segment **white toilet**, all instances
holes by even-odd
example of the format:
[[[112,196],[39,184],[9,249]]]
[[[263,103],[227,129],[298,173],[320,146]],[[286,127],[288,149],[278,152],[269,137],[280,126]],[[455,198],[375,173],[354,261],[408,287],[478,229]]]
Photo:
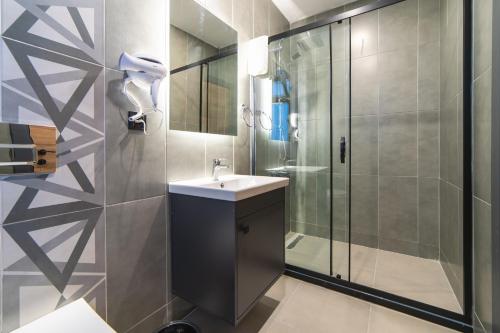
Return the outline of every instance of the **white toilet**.
[[[80,299],[72,303],[62,307],[53,312],[14,331],[11,333],[66,333],[70,332],[75,333],[117,333],[86,303],[84,299]]]

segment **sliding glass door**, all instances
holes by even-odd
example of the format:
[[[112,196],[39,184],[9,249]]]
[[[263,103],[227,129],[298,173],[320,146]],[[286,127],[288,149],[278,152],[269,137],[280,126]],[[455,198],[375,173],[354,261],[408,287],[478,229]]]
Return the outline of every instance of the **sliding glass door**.
[[[348,279],[349,255],[348,234],[347,167],[349,158],[347,150],[348,106],[348,37],[348,22],[325,26],[270,43],[270,77],[255,79],[254,84],[259,101],[256,106],[256,169],[258,174],[290,177],[286,230],[286,263],[313,271]]]
[[[430,1],[406,0],[330,24],[295,33],[285,38],[274,40],[269,45],[270,70],[268,76],[253,79],[255,128],[255,169],[257,174],[290,177],[290,184],[287,195],[286,238],[286,264],[303,270],[321,274],[332,281],[378,295],[389,296],[395,301],[419,306],[427,311],[438,311],[457,319],[466,309],[464,273],[464,227],[463,117],[462,54],[463,1]]]

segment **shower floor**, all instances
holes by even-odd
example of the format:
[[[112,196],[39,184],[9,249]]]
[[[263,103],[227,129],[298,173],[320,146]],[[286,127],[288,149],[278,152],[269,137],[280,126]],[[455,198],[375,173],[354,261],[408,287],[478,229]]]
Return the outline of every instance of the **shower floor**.
[[[449,310],[462,314],[462,310],[442,267],[439,261],[411,256],[393,252],[352,244],[351,251],[351,281],[360,284]],[[293,233],[289,233],[286,238],[286,263],[324,274],[329,274],[330,243],[328,239]],[[343,280],[348,279],[348,270],[349,246],[346,242],[333,241],[333,248],[332,265],[334,275],[340,274]]]

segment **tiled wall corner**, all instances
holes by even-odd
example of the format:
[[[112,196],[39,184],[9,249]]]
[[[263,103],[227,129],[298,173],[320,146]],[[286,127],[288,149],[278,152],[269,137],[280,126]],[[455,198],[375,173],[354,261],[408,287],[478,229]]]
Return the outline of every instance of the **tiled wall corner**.
[[[440,135],[439,139],[440,161],[440,261],[456,295],[459,302],[463,307],[463,278],[462,237],[463,223],[461,210],[463,193],[461,167],[463,163],[461,153],[463,144],[461,136],[462,130],[462,94],[463,90],[462,79],[463,74],[462,65],[463,53],[461,43],[463,11],[462,1],[456,0],[452,1],[440,0],[440,46],[440,58],[441,62],[440,71]]]
[[[493,0],[473,0],[474,19],[473,32],[473,57],[474,61],[473,68],[473,110],[474,136],[473,157],[474,163],[473,168],[474,172],[473,176],[474,246],[474,311],[478,332],[493,333],[492,322],[492,249],[490,240],[492,223],[491,210],[491,127],[492,107],[491,103],[492,95],[492,48],[493,38],[492,17]]]

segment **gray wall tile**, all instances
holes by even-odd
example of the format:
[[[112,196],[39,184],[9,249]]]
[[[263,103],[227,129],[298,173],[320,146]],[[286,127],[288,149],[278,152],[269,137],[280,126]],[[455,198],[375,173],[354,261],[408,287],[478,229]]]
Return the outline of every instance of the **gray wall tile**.
[[[334,209],[331,204],[331,196],[330,179],[330,175],[329,171],[323,171],[317,173],[316,177],[317,181],[316,197],[316,224],[330,229],[330,210]]]
[[[473,31],[474,47],[474,79],[477,79],[481,75],[491,66],[492,62],[492,23],[493,17],[492,12],[493,0],[488,0],[478,1],[473,1],[474,23]]]
[[[291,208],[291,219],[298,222],[313,224],[316,224],[316,204],[317,182],[315,173],[297,172],[290,178]]]
[[[419,0],[418,3],[419,17],[418,32],[419,44],[434,43],[439,42],[440,38],[440,1],[434,0]]]
[[[418,0],[408,0],[384,8],[380,10],[380,37],[380,45],[379,43],[380,52],[392,51],[410,46],[413,46],[417,44],[417,33],[418,11]]]
[[[457,276],[458,276],[457,272],[461,270],[458,264],[460,260],[461,254],[459,250],[460,246],[459,241],[459,228],[461,228],[461,221],[459,221],[459,192],[458,188],[442,180],[440,182],[440,245],[441,253],[445,255],[441,259],[449,268],[449,272],[453,273],[453,277],[448,274],[449,279],[453,279],[458,280]]]
[[[352,86],[351,109],[352,115],[373,115],[378,113],[379,89],[378,55],[374,55],[352,60]]]
[[[439,75],[440,71],[440,50],[439,41],[437,42],[429,43],[419,46],[418,53],[418,102],[418,110],[427,111],[432,111],[439,110],[440,106],[440,95],[439,91],[440,87]]]
[[[413,112],[417,110],[417,47],[409,47],[404,49],[379,54],[380,97],[380,113],[390,113]]]
[[[358,128],[359,117],[353,117],[351,130],[352,168],[353,173],[369,173],[389,176],[434,177],[420,181],[436,183],[439,176],[440,143],[440,82],[440,2],[428,0],[414,0],[387,7],[377,12],[361,15],[352,20],[352,116],[378,114],[378,122],[376,117],[364,118],[363,124],[370,127],[370,131],[365,127]],[[408,240],[400,238],[389,237],[382,232],[375,239],[353,232],[353,239],[389,250],[429,258],[437,258],[439,254],[438,243],[415,234],[420,238]],[[433,209],[424,218],[433,223],[434,230],[439,227],[439,210]],[[364,43],[366,53],[360,54],[360,35],[371,36]],[[413,185],[414,210],[418,209],[416,202],[418,198],[417,186]],[[434,188],[435,208],[440,194]],[[340,89],[338,89],[336,101],[340,105]],[[377,223],[382,224],[384,219],[380,214]],[[366,142],[368,138],[375,139],[375,144]],[[341,125],[341,118],[333,122]],[[334,95],[337,88],[334,82]],[[334,140],[333,145],[334,153],[336,144]],[[435,238],[440,234],[434,233]]]
[[[474,275],[475,279],[474,283],[475,297],[475,310],[488,332],[492,332],[492,296],[491,291],[492,277],[492,259],[491,236],[491,206],[478,198],[474,198],[474,256],[475,260],[474,265]]]
[[[147,115],[147,124],[148,136],[141,131],[129,131],[127,118],[129,110],[135,110],[135,108],[122,93],[122,73],[107,69],[106,74],[107,89],[106,100],[106,166],[108,171],[106,175],[107,189],[107,203],[112,204],[146,198],[165,194],[165,124],[162,119],[163,115],[159,112]],[[148,101],[149,95],[139,90],[134,92],[131,87],[130,91],[136,96],[141,96],[145,102],[144,106]]]
[[[474,172],[473,176],[474,190],[474,235],[474,309],[477,320],[488,332],[492,332],[492,307],[491,262],[492,258],[491,249],[491,208],[490,204],[491,196],[491,186],[490,182],[491,174],[491,154],[490,150],[491,142],[491,95],[492,35],[492,0],[479,1],[475,0],[473,4],[474,20],[473,28],[474,46],[474,87],[473,91],[474,97],[473,113],[474,131],[474,145],[473,149],[474,159]]]
[[[458,148],[458,118],[457,105],[458,99],[455,99],[447,104],[441,109],[440,116],[440,139],[441,161],[440,170],[441,168],[441,178],[453,184],[458,185],[458,174],[459,170],[458,165],[459,161]]]
[[[378,236],[378,176],[360,175],[352,175],[351,182],[351,228],[353,235],[356,234],[370,236],[376,239]],[[355,243],[359,244],[355,239]]]
[[[428,177],[439,178],[439,163],[440,159],[439,142],[439,112],[422,112],[418,114],[418,173],[419,177]]]
[[[166,14],[165,16],[167,2],[159,0],[148,0],[139,2],[135,1],[110,0],[106,2],[105,15],[106,28],[105,31],[106,67],[117,69],[119,57],[124,50],[130,54],[138,53],[137,52],[150,54],[161,59],[165,58],[165,34],[167,27]],[[134,19],[130,21],[130,13],[134,13]]]
[[[205,177],[205,165],[206,161],[205,154],[205,135],[197,133],[174,131],[167,131],[167,180],[170,181],[201,177]]]
[[[435,259],[438,259],[439,255],[439,179],[425,178],[418,178],[418,193],[419,197],[418,202],[418,209],[419,243],[422,244],[434,247],[437,251]]]
[[[125,331],[158,309],[166,304],[167,291],[166,287],[167,283],[166,268],[167,254],[165,212],[165,196],[106,207],[107,208],[106,217],[107,269],[108,321],[112,327],[119,331]]]
[[[377,54],[379,41],[378,37],[379,27],[379,11],[375,11],[360,15],[351,19],[351,58],[354,59]]]
[[[330,209],[333,210],[333,221],[334,235],[336,240],[343,241],[347,241],[348,220],[347,211],[347,205],[346,176],[343,174],[333,174],[333,186],[334,188],[333,193],[332,204]]]
[[[441,86],[440,90],[441,94],[441,108],[448,103],[457,95],[459,87],[458,84],[458,18],[457,5],[458,1],[451,1],[441,0],[441,26],[440,31],[441,55],[440,78]]]
[[[418,207],[417,186],[417,178],[413,177],[380,177],[379,191],[380,227],[380,235],[385,238],[410,241],[414,242],[418,242],[418,228],[417,211]]]
[[[487,202],[491,202],[491,111],[491,69],[489,69],[474,82],[474,93],[475,91],[474,105],[474,191],[475,196]]]
[[[351,172],[354,174],[364,174],[377,175],[379,158],[378,153],[378,117],[376,116],[351,117]]]
[[[417,113],[408,113],[406,114],[385,115],[379,117],[380,127],[379,137],[380,161],[380,175],[395,176],[417,176]]]

